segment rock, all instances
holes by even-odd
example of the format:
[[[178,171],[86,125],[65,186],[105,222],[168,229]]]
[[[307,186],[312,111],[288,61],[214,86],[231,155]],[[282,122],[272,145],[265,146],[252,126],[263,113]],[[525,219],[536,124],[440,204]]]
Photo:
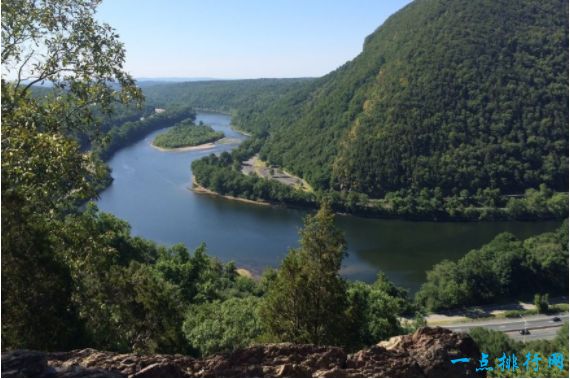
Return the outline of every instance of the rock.
[[[422,369],[412,357],[404,351],[390,351],[378,346],[374,346],[363,350],[349,356],[347,360],[346,377],[353,377],[422,377],[424,373]]]
[[[426,377],[472,377],[483,376],[475,371],[480,357],[480,352],[474,341],[468,336],[464,334],[458,334],[446,329],[439,327],[433,328],[425,327],[418,329],[414,334],[394,337],[387,341],[380,342],[378,346],[383,347],[390,351],[406,352],[416,361],[423,371]],[[470,362],[451,365],[449,360],[459,358],[470,358]]]
[[[165,377],[187,377],[187,375],[183,368],[173,363],[154,363],[133,374],[131,377],[142,378]]]
[[[90,368],[83,366],[70,363],[57,367],[53,366],[49,364],[49,355],[43,352],[20,350],[2,354],[2,377],[91,377],[95,378],[106,377],[119,377],[118,373],[112,372],[98,367]]]
[[[237,350],[227,354],[219,354],[199,359],[181,355],[170,355],[154,354],[150,355],[124,354],[86,349],[57,353],[47,353],[31,351],[13,351],[2,354],[2,376],[9,377],[433,377],[440,376],[466,377],[483,376],[474,370],[481,355],[473,340],[468,336],[440,328],[423,328],[410,335],[397,336],[373,346],[348,355],[343,349],[336,347],[286,343],[259,345]],[[452,365],[450,360],[464,357],[471,358],[471,362]]]
[[[282,364],[275,372],[275,377],[290,377],[294,378],[305,377],[309,377],[310,371],[306,369],[302,366],[297,364]]]
[[[346,377],[346,373],[344,369],[337,367],[336,367],[329,370],[318,370],[314,372],[312,377],[319,378],[331,378]]]
[[[15,351],[8,354],[2,354],[1,361],[1,365],[2,377],[32,377],[39,376],[48,369],[47,358],[45,353],[33,351]]]

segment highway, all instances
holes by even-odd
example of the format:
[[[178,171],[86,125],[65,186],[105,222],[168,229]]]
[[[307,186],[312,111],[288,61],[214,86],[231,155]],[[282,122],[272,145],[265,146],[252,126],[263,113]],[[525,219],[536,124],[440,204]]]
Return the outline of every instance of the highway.
[[[525,316],[522,318],[505,318],[503,319],[476,321],[464,323],[459,323],[451,325],[446,325],[443,327],[459,332],[467,332],[472,328],[481,327],[504,332],[513,339],[520,340],[553,339],[558,331],[569,318],[567,313],[560,313],[546,316],[546,315]],[[530,335],[522,336],[519,332],[526,327],[530,331]],[[562,321],[553,321],[553,317],[559,317]]]

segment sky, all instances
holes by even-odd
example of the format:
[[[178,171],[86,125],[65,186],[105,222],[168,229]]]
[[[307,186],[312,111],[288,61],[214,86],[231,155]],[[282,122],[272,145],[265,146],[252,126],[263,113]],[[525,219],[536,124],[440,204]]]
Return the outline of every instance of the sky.
[[[275,77],[310,77],[321,76],[335,69],[360,53],[365,37],[370,34],[392,14],[407,4],[408,0],[178,0],[104,0],[97,12],[97,19],[114,27],[125,45],[127,53],[125,69],[135,77],[201,77],[225,79]]]

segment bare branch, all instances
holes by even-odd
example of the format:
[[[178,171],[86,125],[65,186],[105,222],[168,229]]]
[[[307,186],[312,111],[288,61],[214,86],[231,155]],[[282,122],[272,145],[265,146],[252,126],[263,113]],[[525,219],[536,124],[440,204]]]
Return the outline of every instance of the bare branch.
[[[34,54],[35,52],[36,51],[32,50],[25,59],[23,63],[21,65],[18,70],[17,81],[15,86],[17,89],[20,85],[22,78],[22,71]]]

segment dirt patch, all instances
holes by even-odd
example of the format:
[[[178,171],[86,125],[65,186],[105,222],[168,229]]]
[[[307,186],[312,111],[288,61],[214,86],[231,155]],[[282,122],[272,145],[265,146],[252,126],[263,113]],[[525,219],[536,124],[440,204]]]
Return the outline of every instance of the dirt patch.
[[[291,174],[276,166],[271,166],[260,159],[258,155],[255,155],[246,161],[242,162],[241,170],[243,174],[248,175],[253,174],[266,179],[275,180],[286,185],[303,191],[310,192],[313,190],[307,182],[301,178]]]

